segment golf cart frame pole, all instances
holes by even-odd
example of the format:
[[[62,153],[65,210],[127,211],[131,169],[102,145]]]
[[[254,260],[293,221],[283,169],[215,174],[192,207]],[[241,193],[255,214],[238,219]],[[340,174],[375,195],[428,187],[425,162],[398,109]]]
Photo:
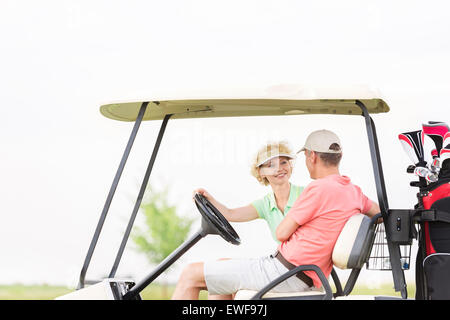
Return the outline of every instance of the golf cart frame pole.
[[[80,275],[79,282],[77,289],[84,288],[85,282],[85,277],[94,251],[108,212],[113,198],[122,173],[130,152],[136,136],[149,102],[143,102],[141,106],[134,125],[129,139],[125,149],[117,171],[110,189],[98,223],[84,262]]]
[[[155,268],[153,272],[148,275],[129,290],[123,297],[124,300],[133,300],[143,290],[161,274],[168,268],[177,260],[187,251],[206,235],[203,230],[199,230],[187,240],[178,248],[168,256]]]
[[[143,198],[148,182],[159,148],[167,125],[168,121],[172,114],[168,114],[164,117],[151,157],[141,185],[140,190],[127,227],[125,232],[119,249],[117,254],[112,268],[109,275],[109,278],[113,278],[115,275],[126,245],[128,239],[130,235],[132,228]]]
[[[388,220],[389,208],[386,190],[379,149],[375,125],[365,105],[361,101],[357,100],[354,102],[362,109],[362,115],[365,119],[368,138],[374,174],[378,199],[384,224]],[[401,267],[401,261],[400,248],[398,244],[394,244],[390,239],[391,235],[386,231],[386,236],[392,270],[395,291],[400,291],[402,298],[407,299],[407,290],[404,273]]]

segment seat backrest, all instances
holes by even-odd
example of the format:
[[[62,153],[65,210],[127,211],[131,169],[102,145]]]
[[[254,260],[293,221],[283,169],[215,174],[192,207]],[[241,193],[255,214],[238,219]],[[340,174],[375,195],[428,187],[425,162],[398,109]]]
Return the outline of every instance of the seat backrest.
[[[336,242],[332,255],[333,264],[341,269],[360,269],[369,257],[374,238],[375,223],[373,223],[369,217],[363,214],[356,214],[348,219]]]

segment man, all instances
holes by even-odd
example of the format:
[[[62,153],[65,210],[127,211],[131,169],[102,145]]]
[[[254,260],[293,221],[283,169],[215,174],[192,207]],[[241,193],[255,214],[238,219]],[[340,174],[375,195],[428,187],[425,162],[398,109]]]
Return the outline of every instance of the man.
[[[320,130],[312,133],[308,136],[304,146],[299,152],[305,152],[306,165],[311,177],[314,181],[307,186],[276,229],[276,236],[281,243],[276,254],[256,259],[236,259],[194,263],[186,267],[183,271],[174,293],[171,299],[198,299],[199,290],[207,289],[210,294],[219,294],[224,295],[234,293],[241,289],[259,290],[276,278],[299,265],[314,264],[320,267],[327,278],[332,271],[332,251],[339,234],[349,217],[358,213],[362,213],[373,216],[380,211],[378,205],[366,197],[359,188],[351,183],[348,177],[339,175],[339,164],[342,157],[342,149],[340,140],[333,132],[326,130]],[[312,271],[306,271],[288,279],[276,287],[271,291],[280,292],[305,291],[320,287],[321,283],[317,275]]]
[[[339,164],[342,157],[342,150],[340,140],[333,132],[326,130],[319,130],[310,134],[304,146],[299,152],[305,151],[306,164],[311,178],[315,180],[309,184],[294,204],[290,211],[276,229],[277,238],[282,242],[278,249],[277,257],[286,261],[295,266],[307,264],[314,264],[320,267],[327,278],[332,271],[332,252],[338,237],[348,218],[358,213],[364,213],[371,217],[380,212],[379,206],[366,197],[358,186],[352,184],[348,177],[340,175]],[[313,281],[315,287],[320,287],[321,283],[316,273],[312,271],[305,271],[304,274]]]

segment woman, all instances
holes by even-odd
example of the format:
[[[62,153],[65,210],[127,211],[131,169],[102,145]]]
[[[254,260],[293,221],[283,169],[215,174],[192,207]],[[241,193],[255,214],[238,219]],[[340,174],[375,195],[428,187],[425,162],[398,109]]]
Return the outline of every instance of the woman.
[[[262,198],[257,200],[246,206],[231,209],[220,203],[204,189],[200,188],[195,190],[194,193],[200,193],[212,203],[223,215],[229,222],[244,222],[253,220],[258,218],[262,218],[267,222],[273,238],[278,244],[279,242],[276,236],[276,229],[278,225],[282,220],[304,188],[290,183],[289,180],[292,174],[294,156],[287,142],[282,141],[275,143],[268,143],[258,150],[251,167],[251,174],[262,184],[266,186],[270,185],[272,191]],[[233,295],[209,295],[208,299],[213,300],[232,299]]]
[[[262,184],[266,186],[270,185],[272,191],[262,198],[246,206],[231,209],[220,203],[210,194],[204,189],[200,188],[195,190],[194,193],[200,193],[212,203],[224,216],[229,222],[241,222],[250,221],[259,218],[266,220],[270,229],[273,239],[278,243],[275,232],[278,225],[292,206],[295,201],[304,188],[290,183],[289,180],[292,174],[294,156],[287,142],[283,141],[274,143],[268,143],[258,150],[251,167],[251,174]]]

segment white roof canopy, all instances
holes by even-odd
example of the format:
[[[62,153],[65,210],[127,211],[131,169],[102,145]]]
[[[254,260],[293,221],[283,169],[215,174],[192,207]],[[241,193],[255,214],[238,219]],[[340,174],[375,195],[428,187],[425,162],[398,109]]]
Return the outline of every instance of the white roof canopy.
[[[352,88],[339,88],[335,86],[330,89],[311,89],[300,86],[278,86],[270,88],[263,93],[257,93],[257,97],[245,95],[231,97],[209,98],[201,98],[185,99],[176,97],[167,99],[154,99],[106,104],[101,106],[100,111],[107,118],[123,121],[135,121],[143,102],[149,102],[143,120],[162,120],[166,114],[173,114],[172,119],[219,117],[264,116],[286,115],[321,114],[362,115],[362,110],[355,104],[356,100],[361,101],[366,107],[369,113],[380,113],[389,111],[388,105],[380,98],[378,94],[364,87]]]

